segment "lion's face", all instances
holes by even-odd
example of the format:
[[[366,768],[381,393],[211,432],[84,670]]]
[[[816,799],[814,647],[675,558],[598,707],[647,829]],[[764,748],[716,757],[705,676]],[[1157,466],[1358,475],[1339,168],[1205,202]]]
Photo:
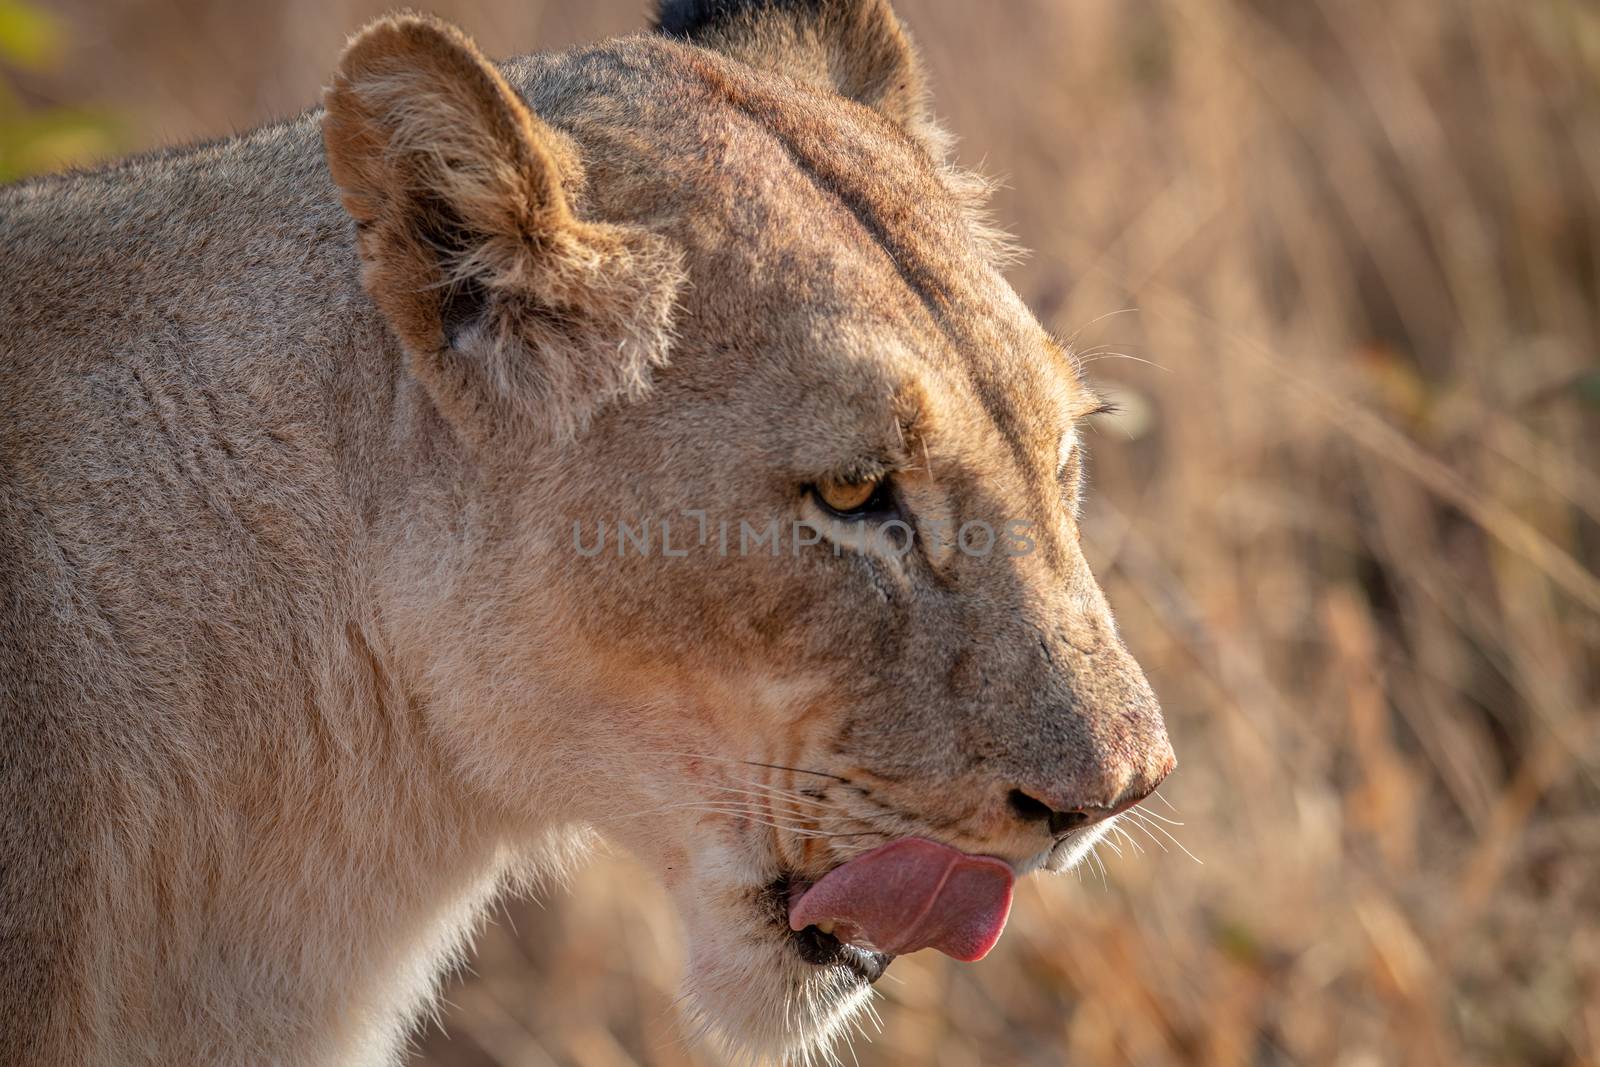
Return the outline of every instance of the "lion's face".
[[[689,932],[695,1002],[738,1045],[800,1053],[835,1033],[894,954],[930,945],[966,959],[984,954],[1004,922],[1013,876],[1072,864],[1120,811],[1152,792],[1174,763],[1155,698],[1124,646],[1079,547],[1077,517],[1083,460],[1077,425],[1100,402],[999,274],[966,184],[934,159],[904,36],[883,4],[839,2],[705,17],[669,4],[663,23],[736,58],[643,38],[521,73],[541,119],[505,167],[545,169],[514,210],[482,211],[480,184],[515,180],[488,166],[456,210],[442,210],[464,167],[434,158],[408,164],[446,188],[400,222],[361,182],[363,136],[382,104],[357,92],[375,64],[385,86],[420,64],[403,39],[355,45],[330,99],[330,160],[362,229],[370,287],[412,352],[415,370],[496,488],[496,533],[472,559],[474,649],[450,677],[476,676],[491,708],[457,706],[449,728],[476,773],[514,798],[520,788],[597,826],[654,866],[677,899]],[[834,82],[807,88],[748,66],[805,72],[808,48],[846,50],[867,40],[876,56],[822,65]],[[530,249],[476,247],[503,220],[559,230]],[[451,84],[462,40],[444,35],[424,57]],[[499,95],[482,107],[511,132],[536,121]],[[570,428],[559,435],[505,432],[517,419]],[[396,295],[383,287],[405,272],[435,283]],[[562,780],[526,790],[529,766]],[[427,256],[440,245],[460,250],[429,268]]]

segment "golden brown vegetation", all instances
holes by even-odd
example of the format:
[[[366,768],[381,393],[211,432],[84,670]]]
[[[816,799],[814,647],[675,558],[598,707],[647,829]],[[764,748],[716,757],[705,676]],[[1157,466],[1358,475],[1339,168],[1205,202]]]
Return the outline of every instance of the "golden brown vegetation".
[[[1130,643],[1162,695],[1182,765],[1151,812],[1151,833],[1133,830],[1081,877],[1026,884],[1000,949],[978,966],[907,957],[880,986],[883,1030],[854,1047],[861,1064],[1593,1064],[1600,1060],[1600,225],[1600,11],[1584,0],[1044,0],[902,0],[965,160],[1005,179],[997,213],[1035,252],[1012,276],[1045,322],[1079,347],[1092,377],[1123,403],[1099,428],[1087,538]],[[672,1006],[682,948],[663,897],[620,860],[605,860],[540,905],[518,905],[484,937],[472,973],[452,986],[444,1027],[420,1041],[427,1063],[519,1067],[716,1063],[714,1050],[685,1046]],[[15,71],[18,106],[118,109],[130,148],[242,127],[311,103],[346,33],[379,8],[371,2],[69,1],[55,6],[69,42],[55,71]],[[643,1],[464,0],[429,4],[499,54],[553,47],[639,27]]]

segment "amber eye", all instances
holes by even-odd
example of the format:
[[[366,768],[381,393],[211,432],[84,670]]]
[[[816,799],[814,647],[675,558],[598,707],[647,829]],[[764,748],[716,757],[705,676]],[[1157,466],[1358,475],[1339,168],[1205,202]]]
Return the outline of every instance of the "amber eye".
[[[833,479],[823,479],[815,484],[814,491],[821,503],[832,512],[845,517],[857,517],[885,508],[885,480],[880,478],[861,481],[844,481]]]

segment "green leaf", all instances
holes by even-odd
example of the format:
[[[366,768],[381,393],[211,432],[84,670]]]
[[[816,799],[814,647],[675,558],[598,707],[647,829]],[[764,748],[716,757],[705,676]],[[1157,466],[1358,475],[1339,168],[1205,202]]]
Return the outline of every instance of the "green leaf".
[[[51,65],[59,55],[63,38],[61,26],[55,18],[21,0],[0,0],[0,58],[24,69],[42,69]]]

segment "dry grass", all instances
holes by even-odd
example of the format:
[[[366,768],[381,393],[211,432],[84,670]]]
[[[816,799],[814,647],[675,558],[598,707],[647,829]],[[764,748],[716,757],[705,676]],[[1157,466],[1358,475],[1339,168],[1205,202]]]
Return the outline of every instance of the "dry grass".
[[[1124,414],[1100,425],[1089,517],[1093,560],[1165,704],[1183,766],[1166,788],[1198,864],[1154,835],[1104,852],[1104,870],[1025,887],[1001,948],[975,967],[919,956],[899,961],[882,987],[883,1033],[855,1045],[861,1064],[1595,1064],[1600,1058],[1600,408],[1600,14],[1587,0],[1012,0],[987,5],[903,0],[965,159],[1006,178],[998,213],[1036,252],[1013,277],[1048,326],[1076,340],[1095,379],[1123,400]],[[663,897],[617,859],[584,873],[571,893],[520,906],[485,936],[473,975],[453,988],[445,1028],[422,1041],[430,1064],[695,1064],[716,1062],[709,1049],[684,1047],[671,1004],[682,948]],[[311,102],[344,34],[375,8],[368,3],[235,5],[184,0],[126,0],[109,12],[72,0],[63,7],[75,45],[55,75],[30,75],[30,98],[120,108],[131,146],[237,128]],[[644,2],[483,2],[433,4],[502,54],[636,28]]]

